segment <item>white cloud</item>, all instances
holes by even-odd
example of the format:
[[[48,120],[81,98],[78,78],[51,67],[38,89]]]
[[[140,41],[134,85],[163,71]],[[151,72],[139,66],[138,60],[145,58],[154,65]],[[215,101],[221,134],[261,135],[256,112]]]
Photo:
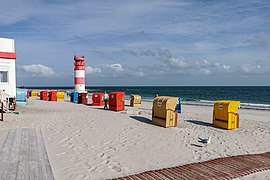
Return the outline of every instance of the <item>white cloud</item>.
[[[267,48],[270,47],[270,35],[263,32],[255,36],[259,42],[259,44],[263,47]]]
[[[160,60],[163,64],[166,69],[168,74],[173,73],[186,74],[195,76],[202,75],[223,74],[229,73],[232,72],[230,65],[225,64],[218,62],[211,63],[210,61],[205,59],[200,61],[196,60],[192,60],[178,57],[174,57],[171,52],[167,49],[168,50],[161,50],[155,54],[160,55]],[[166,52],[166,55],[164,55],[164,52]]]
[[[202,68],[204,69],[199,69],[199,74],[206,75],[210,75],[213,73],[209,70],[211,69]]]
[[[259,33],[253,34],[245,38],[241,38],[243,39],[234,46],[235,47],[253,47],[251,46],[266,48],[266,49],[270,47],[270,37],[269,33],[261,32]]]
[[[103,72],[102,75],[104,77],[143,77],[145,74],[141,68],[135,68],[123,67],[123,65],[122,65],[118,63],[114,64],[107,64],[103,65],[104,70],[101,72]]]
[[[208,64],[210,63],[206,60],[202,60],[204,61],[204,63]]]
[[[115,70],[113,71],[120,72],[125,70],[123,69],[121,64],[106,64],[105,66],[109,68],[110,69]]]
[[[184,69],[184,72],[181,72],[185,74],[190,74],[195,76],[202,75],[222,74],[226,74],[232,72],[230,65],[228,65],[221,63],[218,62],[212,63],[211,62],[206,60],[200,61],[194,61],[196,62],[191,61],[187,61],[179,60],[178,63],[180,65],[175,64],[175,67]],[[170,60],[169,60],[167,61],[172,61]]]
[[[101,73],[101,69],[99,68],[94,68],[90,66],[86,66],[85,69],[85,73],[88,74],[92,74]]]
[[[25,65],[18,67],[20,68],[26,72],[31,73],[32,73],[33,76],[35,76],[50,77],[56,74],[53,70],[53,69],[44,65],[38,64],[32,64],[30,65]]]
[[[258,63],[256,64],[243,64],[240,66],[241,70],[242,73],[244,74],[255,75],[262,74],[266,74],[270,73],[270,67],[268,66],[263,66]]]
[[[168,61],[171,67],[180,68],[186,68],[190,65],[188,63],[183,60],[179,58],[171,57],[173,58],[168,59]]]
[[[227,64],[224,64],[220,62],[212,62],[209,60],[204,59],[202,60],[184,59],[186,58],[174,56],[169,49],[150,50],[148,49],[146,50],[139,51],[131,50],[123,50],[124,52],[137,56],[139,55],[143,57],[145,56],[159,60],[153,65],[151,65],[142,67],[143,70],[140,72],[144,72],[144,75],[147,74],[151,75],[151,73],[154,74],[166,75],[173,74],[177,74],[197,76],[201,75],[224,74],[231,73],[232,71],[231,66]],[[153,69],[150,72],[149,69]]]
[[[261,66],[255,65],[256,66],[248,64],[245,64],[241,65],[241,68],[244,73],[249,73],[257,71],[261,68],[259,67]]]
[[[231,72],[231,67],[228,65],[222,65],[222,67],[225,71],[230,72]]]

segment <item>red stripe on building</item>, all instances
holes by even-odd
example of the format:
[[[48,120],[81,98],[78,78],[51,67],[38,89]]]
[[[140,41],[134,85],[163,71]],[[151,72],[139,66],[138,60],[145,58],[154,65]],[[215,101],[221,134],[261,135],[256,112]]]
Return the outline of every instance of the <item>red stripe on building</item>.
[[[8,52],[0,52],[0,58],[9,59],[14,59],[15,61],[16,57],[16,53]]]
[[[85,78],[79,78],[75,77],[75,84],[85,84]]]
[[[75,63],[74,61],[74,66],[84,66],[84,64],[85,66],[84,61],[76,61]]]
[[[85,70],[85,67],[83,66],[78,66],[74,67],[74,70]]]
[[[77,61],[84,61],[84,56],[74,56],[74,60]]]

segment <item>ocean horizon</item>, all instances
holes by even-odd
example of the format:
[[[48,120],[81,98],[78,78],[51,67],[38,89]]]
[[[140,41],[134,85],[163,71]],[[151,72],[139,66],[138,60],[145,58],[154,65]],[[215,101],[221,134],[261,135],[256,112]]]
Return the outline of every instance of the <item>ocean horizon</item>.
[[[237,100],[241,101],[241,107],[260,108],[270,108],[270,86],[87,86],[86,89],[89,93],[102,92],[106,91],[109,93],[115,91],[124,91],[127,98],[132,94],[137,94],[141,95],[143,100],[151,100],[157,94],[161,96],[173,96],[181,98],[182,102],[187,103],[204,104],[209,105],[213,104],[216,100]],[[26,86],[23,88],[32,89],[54,89],[70,92],[74,90],[74,86]]]

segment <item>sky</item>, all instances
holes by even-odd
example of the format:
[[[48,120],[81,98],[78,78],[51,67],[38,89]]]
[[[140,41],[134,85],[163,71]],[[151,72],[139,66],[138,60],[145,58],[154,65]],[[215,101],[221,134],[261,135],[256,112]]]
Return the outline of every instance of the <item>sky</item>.
[[[74,85],[73,55],[84,55],[86,67],[86,86],[205,86],[266,85],[270,86],[270,0],[233,0],[223,1],[215,0],[211,1],[205,0],[148,0],[14,0],[0,0],[0,37],[15,38],[17,58],[16,62],[17,86],[70,86]]]

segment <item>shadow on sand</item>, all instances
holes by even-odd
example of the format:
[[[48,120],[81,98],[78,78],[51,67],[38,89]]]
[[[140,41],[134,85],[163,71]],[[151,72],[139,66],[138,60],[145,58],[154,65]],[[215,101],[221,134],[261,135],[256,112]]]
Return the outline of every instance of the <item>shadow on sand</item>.
[[[184,121],[188,122],[198,125],[205,126],[207,126],[210,127],[208,126],[213,127],[212,123],[205,122],[196,120],[186,120]]]
[[[198,147],[200,148],[204,146],[201,145],[193,144],[191,144],[191,146]]]
[[[84,105],[94,107],[100,107],[98,106],[92,106],[92,104],[88,104],[90,103],[86,104],[82,104]]]
[[[147,118],[140,116],[129,116],[132,118],[136,120],[144,123],[153,125],[151,120]]]

